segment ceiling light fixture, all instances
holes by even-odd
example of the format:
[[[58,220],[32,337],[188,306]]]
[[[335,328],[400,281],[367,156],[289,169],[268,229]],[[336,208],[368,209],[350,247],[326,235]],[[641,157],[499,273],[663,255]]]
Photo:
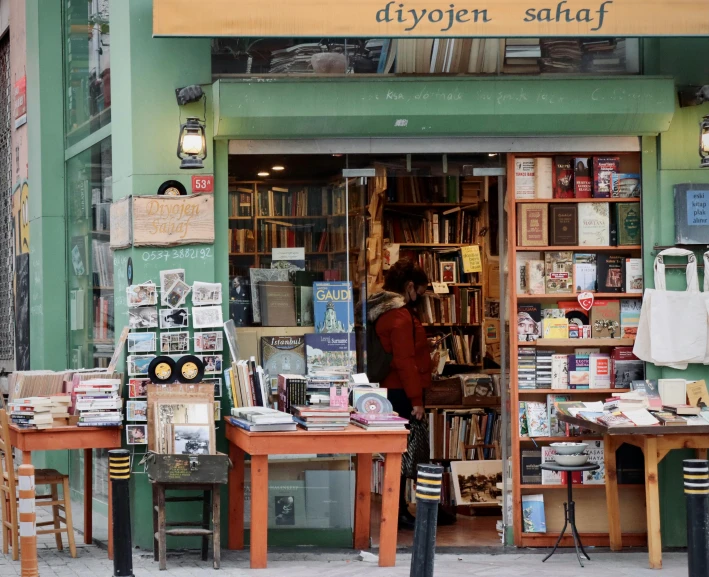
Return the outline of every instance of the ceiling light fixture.
[[[260,171],[259,173],[258,171],[258,176],[261,177],[268,177],[270,175],[269,172],[264,171]]]
[[[281,165],[276,165],[272,167],[273,172],[274,171],[281,171],[285,170],[285,167]]]

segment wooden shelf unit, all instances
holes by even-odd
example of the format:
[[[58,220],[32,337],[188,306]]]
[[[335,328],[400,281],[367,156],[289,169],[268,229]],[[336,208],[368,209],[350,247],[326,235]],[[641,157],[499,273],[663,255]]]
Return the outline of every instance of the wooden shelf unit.
[[[642,249],[641,245],[625,246],[519,246],[517,239],[517,205],[532,203],[572,203],[625,202],[640,203],[640,198],[568,199],[515,199],[515,154],[507,154],[507,223],[509,275],[514,288],[510,292],[510,319],[516,313],[518,303],[542,302],[547,303],[562,300],[576,300],[576,294],[517,295],[515,281],[518,252],[570,251],[588,253],[628,253],[639,257]],[[516,418],[511,420],[512,458],[512,487],[514,544],[519,547],[552,547],[558,537],[557,527],[549,528],[546,534],[523,533],[521,498],[523,493],[550,491],[549,495],[561,493],[562,486],[548,485],[525,485],[521,483],[521,451],[535,445],[577,440],[602,440],[600,436],[552,437],[536,437],[520,436]],[[517,342],[515,328],[510,321],[510,404],[515,415],[520,401],[537,395],[558,394],[584,397],[596,395],[604,397],[624,390],[608,389],[518,389],[517,357],[519,346],[532,346],[565,349],[581,347],[601,347],[632,346],[635,339],[541,339],[535,342]],[[615,153],[610,151],[602,156],[621,156],[621,172],[640,172],[640,154],[635,152],[627,153]],[[609,546],[609,537],[608,533],[581,532],[583,543],[589,546]],[[647,535],[643,533],[623,533],[624,544],[641,547],[647,543]],[[595,299],[642,298],[642,294],[610,293],[595,293]],[[598,499],[598,506],[605,516],[605,491],[599,490],[594,492],[582,492],[591,498]],[[600,155],[580,151],[576,154],[565,154],[574,157],[591,157]],[[605,485],[575,485],[574,489],[601,488]],[[556,154],[525,154],[517,156],[530,157],[552,157]],[[560,546],[574,546],[570,537],[565,536]]]

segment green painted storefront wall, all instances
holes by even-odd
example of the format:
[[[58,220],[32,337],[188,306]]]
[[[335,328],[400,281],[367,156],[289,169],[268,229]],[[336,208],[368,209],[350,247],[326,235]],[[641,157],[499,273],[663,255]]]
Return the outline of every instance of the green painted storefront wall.
[[[674,84],[671,78],[638,77],[613,78],[437,78],[429,80],[418,78],[322,78],[219,80],[214,85],[216,129],[216,138],[370,137],[374,136],[405,137],[492,135],[629,135],[656,134],[668,129],[674,110]]]

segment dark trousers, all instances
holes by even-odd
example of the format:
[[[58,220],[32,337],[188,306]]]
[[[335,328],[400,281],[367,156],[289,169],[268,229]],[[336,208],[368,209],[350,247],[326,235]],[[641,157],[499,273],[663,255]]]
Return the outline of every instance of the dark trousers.
[[[400,417],[410,419],[413,407],[406,393],[403,389],[390,389],[387,390],[387,397],[392,405],[394,412],[398,413]],[[400,513],[407,510],[407,505],[405,493],[407,479],[403,472],[400,479],[400,490],[399,507]]]

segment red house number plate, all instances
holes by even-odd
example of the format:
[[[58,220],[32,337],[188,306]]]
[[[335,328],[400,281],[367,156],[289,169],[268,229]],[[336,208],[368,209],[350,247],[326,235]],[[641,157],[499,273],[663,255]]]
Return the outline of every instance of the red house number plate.
[[[193,175],[192,178],[192,193],[214,193],[214,175]]]

